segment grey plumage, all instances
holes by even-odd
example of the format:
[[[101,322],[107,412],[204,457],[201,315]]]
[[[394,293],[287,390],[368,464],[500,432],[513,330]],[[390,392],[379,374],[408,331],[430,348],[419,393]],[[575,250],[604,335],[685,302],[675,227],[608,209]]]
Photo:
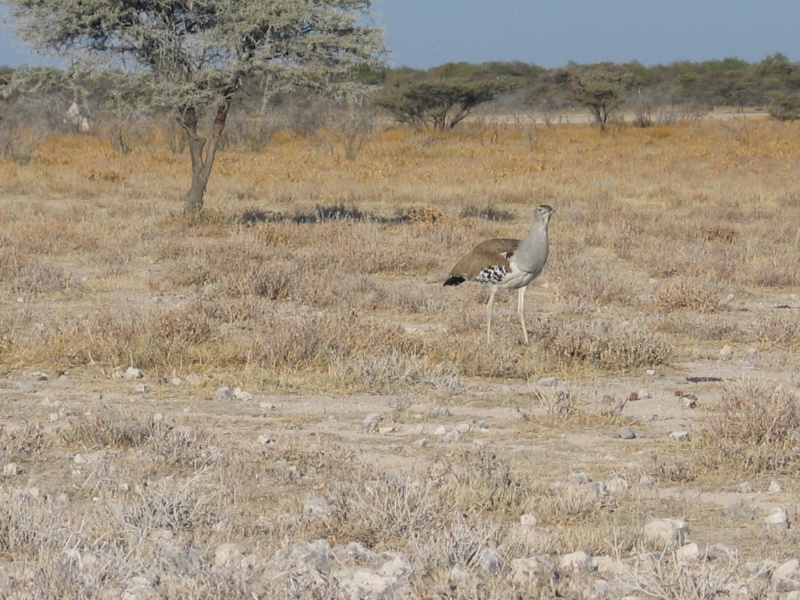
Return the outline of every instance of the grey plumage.
[[[490,294],[487,306],[487,338],[491,342],[491,325],[494,297],[498,289],[518,289],[518,313],[523,332],[524,343],[529,343],[524,316],[524,294],[527,287],[541,272],[546,263],[549,252],[549,237],[548,228],[554,209],[548,205],[540,205],[533,211],[533,223],[530,233],[521,240],[502,238],[486,240],[477,245],[454,266],[444,284],[445,286],[458,285],[466,281],[473,281],[489,287]]]

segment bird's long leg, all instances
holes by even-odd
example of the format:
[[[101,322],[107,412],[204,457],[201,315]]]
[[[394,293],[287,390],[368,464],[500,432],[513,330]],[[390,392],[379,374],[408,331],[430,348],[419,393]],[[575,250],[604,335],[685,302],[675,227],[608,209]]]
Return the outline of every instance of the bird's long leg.
[[[496,292],[496,288],[492,286],[490,289],[490,294],[486,309],[487,311],[487,339],[488,343],[491,343],[491,326],[493,305]]]
[[[527,331],[524,315],[524,297],[527,286],[524,286],[518,289],[518,313],[523,333],[524,342],[527,346],[529,342]]]

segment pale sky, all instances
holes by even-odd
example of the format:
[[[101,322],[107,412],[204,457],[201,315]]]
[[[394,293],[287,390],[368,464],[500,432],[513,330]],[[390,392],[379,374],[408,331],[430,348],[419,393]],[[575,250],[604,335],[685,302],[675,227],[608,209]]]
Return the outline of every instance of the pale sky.
[[[449,62],[521,61],[549,68],[562,66],[569,62],[588,63],[604,61],[625,62],[636,60],[646,65],[667,64],[678,60],[701,61],[735,57],[754,63],[780,51],[794,61],[800,61],[800,0],[590,0],[373,0],[374,22],[387,30],[386,42],[392,52],[391,65],[427,68]],[[45,59],[29,52],[7,28],[0,30],[0,65],[40,64]],[[5,13],[0,0],[0,22]]]

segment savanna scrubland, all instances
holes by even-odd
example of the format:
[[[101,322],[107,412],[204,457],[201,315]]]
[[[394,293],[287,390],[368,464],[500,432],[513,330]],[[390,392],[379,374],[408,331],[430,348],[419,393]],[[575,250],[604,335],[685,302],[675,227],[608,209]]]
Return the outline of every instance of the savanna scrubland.
[[[201,215],[183,214],[189,164],[179,130],[156,122],[27,140],[23,131],[12,141],[26,151],[0,159],[0,463],[0,592],[4,597],[457,598],[637,597],[644,598],[763,598],[795,589],[792,577],[769,579],[774,567],[796,558],[800,408],[797,352],[800,345],[800,131],[795,124],[735,113],[724,119],[697,119],[648,128],[537,123],[528,118],[474,119],[442,133],[383,125],[358,135],[325,127],[310,135],[275,130],[264,145],[232,134],[217,157]],[[485,290],[473,285],[445,289],[440,284],[454,261],[481,238],[524,236],[534,207],[542,202],[554,206],[549,262],[526,296],[530,346],[521,345],[513,294],[498,294],[491,346],[485,343]],[[690,529],[663,540],[645,533],[648,517],[684,520]],[[785,510],[785,521],[763,522],[776,508]],[[699,555],[686,558],[685,542],[696,542]],[[595,560],[567,559],[578,550]],[[620,439],[625,426],[637,437]]]

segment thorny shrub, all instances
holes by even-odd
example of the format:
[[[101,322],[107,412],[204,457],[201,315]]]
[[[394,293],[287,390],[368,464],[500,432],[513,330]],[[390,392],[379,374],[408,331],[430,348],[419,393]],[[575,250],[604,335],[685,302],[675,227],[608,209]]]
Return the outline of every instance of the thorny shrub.
[[[697,443],[705,449],[699,459],[706,467],[739,473],[782,472],[795,471],[800,461],[800,394],[795,390],[761,379],[748,378],[737,380],[724,384],[719,403],[714,406],[710,415],[699,430],[696,437]]]
[[[572,363],[595,365],[606,369],[619,370],[663,364],[667,362],[672,354],[672,347],[666,340],[653,332],[646,322],[639,320],[633,320],[601,329],[595,328],[584,322],[560,324],[540,320],[535,327],[535,336],[541,339],[546,350],[560,362],[568,365]]]

